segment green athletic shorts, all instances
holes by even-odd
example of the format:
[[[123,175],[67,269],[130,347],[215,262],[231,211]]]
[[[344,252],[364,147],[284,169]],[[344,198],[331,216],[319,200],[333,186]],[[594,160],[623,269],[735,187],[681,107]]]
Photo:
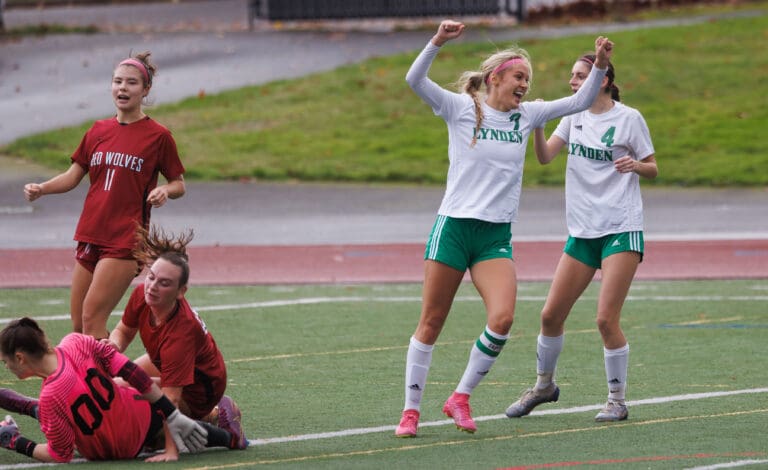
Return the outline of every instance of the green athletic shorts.
[[[578,238],[569,236],[564,248],[564,252],[579,261],[589,266],[599,269],[601,268],[602,260],[609,256],[617,253],[630,251],[639,253],[641,263],[643,258],[644,246],[643,231],[634,231],[607,235],[599,238],[591,239]]]
[[[424,259],[437,261],[463,272],[468,268],[481,261],[498,258],[512,259],[511,228],[511,223],[493,223],[475,219],[459,218],[438,215],[426,245]]]

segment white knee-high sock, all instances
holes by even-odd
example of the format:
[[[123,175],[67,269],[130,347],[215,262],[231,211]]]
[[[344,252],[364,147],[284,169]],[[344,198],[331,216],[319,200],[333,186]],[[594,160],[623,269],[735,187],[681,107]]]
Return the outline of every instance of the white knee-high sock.
[[[537,382],[535,386],[536,389],[543,389],[549,386],[554,380],[554,376],[559,356],[563,348],[564,340],[564,335],[554,337],[550,337],[539,334],[537,340]]]
[[[625,398],[626,384],[628,369],[629,346],[627,343],[625,346],[617,349],[610,349],[604,348],[604,355],[606,375],[608,387],[608,396],[609,400],[624,402]]]
[[[493,365],[510,335],[501,335],[492,331],[486,326],[485,330],[475,343],[470,352],[470,356],[464,373],[455,391],[459,393],[471,394],[474,389],[488,373]]]
[[[405,403],[404,410],[411,409],[420,410],[420,404],[432,358],[433,345],[428,345],[420,342],[413,337],[411,337],[406,360],[405,383]]]

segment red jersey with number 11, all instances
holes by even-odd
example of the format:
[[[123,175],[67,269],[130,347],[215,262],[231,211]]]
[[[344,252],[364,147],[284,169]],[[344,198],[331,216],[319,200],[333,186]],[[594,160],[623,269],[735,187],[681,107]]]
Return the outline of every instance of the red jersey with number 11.
[[[167,128],[148,117],[130,124],[121,124],[114,118],[96,121],[84,137],[71,158],[89,173],[90,185],[74,238],[78,241],[116,248],[134,248],[136,241],[136,222],[148,229],[151,205],[145,202],[149,194],[157,185],[159,172],[168,180],[178,179],[185,171],[179,158],[175,142]]]

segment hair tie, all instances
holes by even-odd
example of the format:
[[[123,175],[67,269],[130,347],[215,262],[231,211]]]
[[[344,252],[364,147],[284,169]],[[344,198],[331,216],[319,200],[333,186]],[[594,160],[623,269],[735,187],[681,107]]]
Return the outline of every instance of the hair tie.
[[[491,75],[496,74],[517,63],[525,63],[524,59],[518,56],[517,56],[504,62],[498,66],[486,77],[485,82],[488,87]]]
[[[131,65],[139,69],[143,76],[147,84],[151,84],[151,80],[149,74],[149,72],[145,64],[141,61],[137,59],[133,58],[129,58],[120,62],[118,66],[127,65]]]

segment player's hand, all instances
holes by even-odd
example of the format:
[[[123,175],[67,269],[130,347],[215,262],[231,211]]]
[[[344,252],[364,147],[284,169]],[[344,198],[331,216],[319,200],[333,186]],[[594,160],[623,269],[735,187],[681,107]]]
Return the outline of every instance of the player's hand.
[[[5,419],[0,422],[0,446],[7,449],[15,450],[16,441],[20,434],[19,428],[15,420],[10,415],[6,415]]]
[[[31,202],[37,199],[43,195],[42,184],[34,183],[29,183],[24,186],[24,195],[26,200]]]
[[[611,56],[613,51],[614,43],[607,38],[600,35],[595,41],[595,49],[596,59],[595,64],[598,68],[603,69],[607,67]]]
[[[624,156],[614,161],[614,166],[616,170],[620,173],[630,173],[635,171],[637,162],[629,156]]]
[[[460,36],[465,28],[465,24],[451,20],[443,20],[440,25],[437,32],[433,37],[431,41],[433,44],[439,47],[449,40],[454,39]]]
[[[166,203],[168,199],[168,192],[166,186],[158,186],[152,190],[149,194],[146,201],[154,207],[160,207]]]
[[[199,452],[203,450],[207,443],[207,430],[194,420],[184,415],[177,409],[167,417],[166,422],[169,431],[179,451],[187,451],[193,453]]]
[[[151,463],[156,462],[167,462],[178,461],[179,457],[178,452],[174,453],[165,452],[158,454],[148,457],[143,461]]]

